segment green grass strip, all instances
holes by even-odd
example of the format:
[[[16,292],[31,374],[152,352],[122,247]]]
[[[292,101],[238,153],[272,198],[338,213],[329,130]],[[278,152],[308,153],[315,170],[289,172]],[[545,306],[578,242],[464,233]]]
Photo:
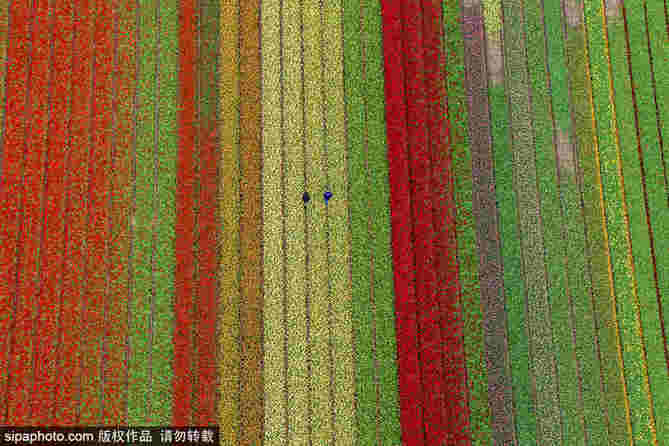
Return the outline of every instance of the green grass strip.
[[[654,82],[656,103],[658,110],[660,131],[662,136],[663,142],[662,146],[664,161],[665,176],[669,176],[669,70],[665,67],[669,66],[669,31],[663,18],[665,11],[662,2],[656,0],[644,1],[646,12],[646,22],[648,33],[653,66]],[[667,189],[669,195],[669,185],[665,185]]]
[[[558,384],[555,374],[555,362],[548,297],[546,264],[544,260],[544,244],[540,211],[537,172],[533,136],[532,108],[529,95],[529,75],[527,67],[523,12],[521,1],[515,0],[503,2],[504,54],[507,90],[511,123],[514,181],[519,217],[523,266],[527,304],[526,309],[530,341],[531,375],[536,394],[537,441],[541,444],[549,440],[561,442]]]
[[[333,434],[332,417],[332,402],[330,390],[331,363],[330,356],[329,304],[326,212],[325,203],[320,197],[326,186],[326,171],[323,156],[324,138],[322,96],[321,17],[320,0],[305,0],[302,8],[304,40],[304,80],[306,167],[306,189],[313,198],[305,205],[307,216],[308,288],[310,331],[309,343],[311,366],[311,415],[312,441],[316,444],[328,444],[332,439]]]
[[[446,61],[446,85],[451,148],[453,154],[455,179],[457,254],[461,297],[464,319],[464,344],[467,374],[467,386],[469,394],[470,426],[473,446],[489,445],[491,440],[490,411],[488,404],[488,382],[483,333],[483,317],[479,278],[479,260],[476,236],[476,223],[472,207],[473,194],[472,155],[468,132],[468,118],[464,79],[464,40],[460,21],[462,16],[459,1],[447,0],[443,4],[443,13]]]
[[[325,141],[327,157],[327,173],[330,190],[333,196],[328,205],[329,258],[332,343],[333,347],[334,375],[333,374],[334,412],[335,444],[352,444],[354,440],[354,421],[355,401],[353,371],[354,372],[352,310],[351,300],[352,294],[352,285],[350,273],[351,244],[348,231],[349,217],[346,129],[343,65],[343,20],[341,4],[333,1],[324,1],[322,5],[323,21],[321,46],[323,50],[323,103],[325,115]]]
[[[307,319],[305,294],[306,288],[306,254],[304,248],[305,229],[302,196],[305,187],[304,180],[304,138],[302,88],[302,59],[301,0],[283,0],[281,21],[282,25],[282,46],[281,51],[283,104],[282,109],[284,165],[283,172],[284,189],[283,204],[284,208],[285,284],[285,305],[287,344],[287,420],[289,444],[306,445],[309,441],[308,405],[309,407],[306,326]]]
[[[615,133],[615,113],[610,85],[608,51],[606,39],[604,0],[586,0],[584,4],[589,47],[588,49],[592,87],[593,112],[596,117],[596,148],[595,159],[600,171],[605,205],[605,214],[614,285],[616,306],[614,313],[623,347],[624,372],[629,400],[632,425],[635,443],[639,445],[651,444],[651,432],[654,423],[648,385],[648,380],[643,349],[635,278],[633,274],[631,250],[625,213],[622,181],[618,159],[618,146]]]
[[[669,316],[669,250],[669,211],[667,190],[664,175],[664,167],[661,157],[661,148],[659,142],[659,133],[656,123],[657,117],[652,85],[652,81],[643,4],[643,0],[633,0],[625,3],[625,15],[627,24],[633,83],[638,114],[638,128],[643,159],[643,171],[646,189],[648,210],[650,217],[650,226],[653,235],[655,259],[659,290],[662,297],[662,309],[666,321]],[[658,84],[659,87],[669,88],[667,86]],[[665,139],[669,142],[669,134]],[[661,65],[666,71],[666,66]],[[664,44],[669,46],[669,42]]]
[[[282,166],[281,127],[281,89],[280,8],[281,0],[263,0],[261,5],[262,87],[262,96],[263,192],[263,223],[264,227],[263,258],[264,265],[263,280],[264,304],[264,367],[265,401],[264,438],[266,446],[285,445],[287,440],[284,426],[286,421],[284,342],[283,303],[285,279],[283,275],[284,252],[282,244],[282,191],[281,170]]]
[[[174,312],[173,306],[175,267],[176,261],[174,248],[176,216],[176,165],[178,144],[177,135],[178,44],[178,0],[160,1],[159,18],[160,46],[158,56],[159,60],[158,85],[158,117],[160,124],[158,130],[156,197],[157,209],[155,263],[155,292],[153,342],[153,356],[152,412],[153,422],[159,425],[169,425],[172,419],[173,351]]]
[[[378,367],[379,407],[379,443],[383,445],[401,444],[401,432],[399,406],[396,333],[391,242],[390,198],[389,170],[387,152],[385,112],[384,66],[381,2],[377,0],[365,0],[363,11],[363,36],[367,37],[365,41],[365,74],[363,91],[367,94],[367,122],[368,168],[371,228],[371,246],[373,258],[373,290],[376,309],[376,355]]]
[[[513,191],[513,162],[511,144],[510,124],[504,86],[504,60],[501,23],[501,4],[499,0],[484,0],[484,16],[486,31],[488,78],[495,173],[495,187],[498,205],[504,287],[508,325],[509,361],[511,366],[512,386],[516,435],[519,444],[532,445],[537,443],[537,422],[530,380],[530,369],[529,340],[525,302],[525,288],[521,264],[521,248],[516,196]]]
[[[151,379],[152,370],[151,365],[151,305],[153,298],[153,204],[155,187],[154,182],[154,153],[156,137],[156,111],[158,96],[156,92],[156,69],[157,57],[156,48],[159,36],[159,31],[156,20],[158,4],[157,0],[146,0],[139,3],[138,45],[138,80],[136,120],[135,191],[135,204],[133,238],[133,280],[134,284],[131,296],[129,338],[130,343],[128,405],[128,425],[145,425],[152,422],[152,402],[153,393]]]
[[[565,223],[561,206],[558,176],[558,163],[556,146],[558,139],[553,127],[550,84],[547,61],[547,46],[544,19],[543,2],[539,0],[527,0],[525,7],[525,14],[527,45],[527,59],[531,89],[536,164],[540,194],[541,214],[547,271],[551,323],[553,331],[553,339],[557,362],[562,441],[566,444],[585,445],[585,429],[582,404],[579,393],[579,373],[572,330],[574,323],[571,312],[572,290],[567,287],[566,248],[564,241]]]
[[[622,367],[614,315],[614,297],[612,280],[609,275],[609,254],[607,246],[600,173],[595,160],[594,131],[591,103],[591,87],[587,65],[588,57],[582,0],[564,0],[566,27],[565,39],[572,104],[572,117],[574,127],[579,180],[582,185],[582,198],[586,226],[589,266],[593,288],[593,299],[598,332],[601,372],[604,382],[603,391],[607,398],[609,437],[611,444],[629,444],[631,434]]]
[[[580,186],[578,181],[574,148],[574,138],[570,110],[570,96],[565,49],[563,37],[564,23],[560,2],[551,2],[544,1],[543,6],[551,100],[551,108],[554,130],[560,199],[563,218],[565,247],[567,258],[565,267],[567,275],[567,286],[571,302],[572,320],[575,342],[575,353],[580,369],[583,389],[581,403],[588,437],[595,444],[608,444],[608,431],[603,409],[606,403],[601,390],[600,366],[595,341],[597,334],[592,302],[592,285],[586,258],[587,249],[585,235],[585,225],[581,201]],[[561,389],[569,383],[562,384],[569,374],[561,372],[562,364],[568,359],[561,354],[558,372]],[[566,423],[564,433],[566,439],[575,435],[567,428],[572,423]]]
[[[346,104],[347,147],[349,152],[349,168],[348,175],[349,187],[351,246],[351,274],[353,286],[352,300],[355,347],[355,372],[356,416],[357,433],[356,444],[363,446],[377,443],[376,415],[377,411],[377,395],[374,341],[374,328],[375,318],[371,301],[371,266],[370,231],[369,224],[370,212],[368,196],[370,192],[368,163],[367,158],[368,142],[366,133],[365,98],[363,75],[361,17],[361,0],[343,0],[344,54],[344,81]]]
[[[647,368],[658,434],[662,431],[665,417],[660,415],[669,411],[666,400],[669,396],[667,389],[667,369],[664,354],[664,347],[655,284],[651,250],[650,237],[648,230],[641,169],[637,148],[636,131],[633,118],[634,108],[628,61],[626,55],[626,37],[622,9],[622,5],[611,2],[607,7],[607,23],[609,52],[611,63],[616,113],[616,120],[620,149],[620,160],[624,182],[625,201],[631,241],[631,246],[639,301],[642,332],[646,353]]]

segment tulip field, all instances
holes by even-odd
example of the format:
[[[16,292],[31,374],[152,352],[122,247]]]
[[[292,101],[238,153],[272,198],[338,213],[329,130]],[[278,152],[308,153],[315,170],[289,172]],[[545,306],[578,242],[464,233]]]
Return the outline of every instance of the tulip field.
[[[27,427],[215,427],[220,445],[536,446],[669,446],[669,109],[669,4],[659,0],[0,0],[0,429]]]

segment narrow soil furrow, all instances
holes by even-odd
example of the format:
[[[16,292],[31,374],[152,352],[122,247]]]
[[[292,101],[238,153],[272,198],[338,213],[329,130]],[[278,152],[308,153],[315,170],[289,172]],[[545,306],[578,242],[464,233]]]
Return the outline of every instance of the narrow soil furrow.
[[[343,46],[342,11],[340,2],[323,1],[321,29],[323,33],[319,41],[323,59],[322,76],[322,104],[324,117],[326,176],[326,191],[332,194],[326,205],[326,224],[328,233],[329,297],[330,361],[332,369],[329,389],[334,408],[332,413],[334,434],[333,444],[352,444],[355,440],[353,412],[355,408],[354,381],[352,307],[352,282],[348,272],[351,260],[351,245],[348,224],[349,212],[348,189],[348,176],[343,68]]]
[[[150,1],[142,4],[137,10],[137,72],[136,113],[134,117],[136,141],[134,151],[134,210],[132,218],[133,226],[133,280],[130,305],[128,384],[128,424],[137,425],[149,423],[151,419],[153,396],[151,384],[152,364],[151,358],[152,342],[151,304],[155,296],[155,292],[152,273],[154,265],[154,245],[153,238],[154,226],[153,206],[155,190],[154,177],[154,155],[156,132],[156,67],[158,54],[156,52],[158,35],[157,18],[157,1]]]
[[[245,99],[240,105],[240,145],[245,149],[240,154],[240,175],[244,176],[240,184],[241,209],[240,222],[240,251],[242,268],[240,282],[241,294],[245,298],[240,302],[241,338],[240,391],[240,413],[244,415],[241,424],[241,444],[250,445],[262,444],[264,420],[263,340],[263,278],[262,175],[261,77],[260,28],[260,2],[242,2],[240,12],[240,91]],[[224,90],[218,94],[228,94]]]
[[[477,446],[490,443],[490,411],[488,406],[487,371],[485,364],[483,340],[483,318],[479,277],[479,256],[476,245],[476,222],[473,215],[472,202],[473,198],[472,149],[467,129],[468,118],[464,79],[464,41],[461,6],[459,1],[449,0],[443,2],[442,11],[444,48],[445,56],[442,61],[445,75],[446,96],[445,100],[449,125],[448,142],[451,148],[455,209],[454,234],[456,238],[456,257],[458,272],[458,297],[462,313],[465,380],[468,414],[468,430],[472,443]]]
[[[397,336],[395,314],[395,295],[393,289],[393,255],[391,247],[391,225],[388,148],[386,136],[386,102],[384,96],[384,60],[382,10],[382,2],[364,1],[362,15],[362,29],[365,59],[362,90],[366,95],[367,174],[369,179],[368,187],[370,244],[373,264],[372,288],[375,317],[374,325],[375,331],[374,345],[377,376],[377,423],[378,441],[381,445],[390,444],[399,444],[401,440],[401,430],[398,400]],[[337,37],[346,43],[349,34],[345,31]],[[354,197],[351,193],[349,206],[353,206]],[[351,250],[351,261],[355,261],[355,254]],[[351,285],[355,287],[357,283],[353,279]],[[348,77],[344,71],[344,83]],[[350,158],[354,152],[349,152]]]
[[[63,263],[63,286],[60,293],[61,309],[59,314],[60,324],[60,334],[59,345],[56,354],[57,367],[53,421],[55,425],[70,426],[77,425],[80,406],[80,392],[81,360],[83,353],[81,334],[84,322],[83,305],[86,279],[84,273],[87,261],[86,228],[88,156],[90,133],[90,116],[93,90],[91,84],[95,14],[94,4],[88,0],[75,0],[73,7],[75,28],[73,44],[71,110],[68,125],[68,151],[66,165],[67,178],[65,208],[65,238],[63,248],[65,259]]]
[[[178,69],[179,75],[178,134],[176,208],[177,209],[175,243],[176,266],[175,277],[175,297],[174,364],[173,400],[174,406],[172,417],[172,425],[183,426],[191,424],[191,404],[193,392],[192,374],[192,330],[194,318],[193,309],[193,294],[196,287],[194,273],[196,260],[194,251],[195,219],[194,209],[195,175],[195,154],[196,128],[195,117],[196,99],[195,95],[196,59],[196,20],[195,1],[191,0],[179,3],[179,58]]]
[[[155,222],[154,237],[154,277],[155,299],[152,305],[153,339],[151,358],[152,369],[151,373],[152,381],[151,412],[152,422],[158,425],[170,425],[174,406],[172,392],[175,372],[173,368],[174,355],[173,340],[175,325],[174,307],[176,251],[175,253],[177,165],[178,151],[177,129],[178,85],[178,32],[179,22],[178,11],[179,1],[159,1],[157,13],[158,43],[157,51],[156,84],[157,103],[155,111],[156,131],[153,149],[154,203],[155,209],[153,218]]]
[[[240,232],[240,209],[239,205],[240,187],[239,159],[240,155],[240,75],[238,67],[241,62],[238,52],[240,43],[239,2],[235,1],[222,3],[220,13],[221,44],[220,49],[220,65],[231,68],[221,71],[219,81],[220,134],[221,154],[220,197],[221,227],[219,280],[220,284],[219,298],[222,311],[219,312],[219,329],[218,340],[219,346],[218,367],[220,379],[218,392],[219,396],[218,413],[221,441],[230,444],[239,444],[241,440],[242,421],[240,383],[242,372],[240,360],[241,345],[240,330],[240,288],[239,275],[241,266],[239,254]],[[280,157],[279,148],[272,146],[267,146],[272,156]],[[280,188],[273,184],[270,192],[280,194]],[[271,342],[278,342],[279,335],[274,333]],[[274,396],[282,395],[279,389],[272,392]],[[271,57],[266,52],[263,44],[263,57]],[[273,263],[281,257],[271,255]],[[273,424],[268,418],[266,426]],[[268,369],[272,366],[265,359]],[[263,102],[263,113],[266,106]]]
[[[19,426],[30,424],[30,396],[33,385],[33,372],[32,361],[35,320],[39,315],[39,309],[36,305],[40,270],[40,248],[43,231],[43,192],[46,168],[48,122],[49,118],[49,76],[51,69],[51,31],[50,20],[52,11],[48,0],[32,2],[33,25],[31,30],[32,42],[30,56],[31,65],[28,84],[29,92],[26,107],[25,135],[23,137],[23,194],[19,205],[20,225],[18,229],[19,245],[16,258],[17,266],[14,315],[8,370],[8,381],[7,424]]]
[[[416,317],[417,309],[415,282],[414,254],[410,217],[411,213],[407,118],[405,75],[403,68],[403,53],[406,49],[402,39],[403,28],[402,21],[402,13],[399,2],[385,1],[382,4],[384,61],[385,75],[386,125],[388,142],[388,154],[394,279],[398,374],[400,417],[403,443],[412,446],[423,446],[423,392],[420,379],[418,347],[417,343],[418,329]]]
[[[284,390],[287,384],[285,378],[284,308],[285,278],[283,274],[285,258],[282,240],[283,235],[282,204],[283,193],[282,170],[282,140],[281,43],[281,0],[266,0],[261,3],[262,93],[262,107],[263,187],[262,191],[263,211],[263,246],[264,340],[264,374],[265,408],[264,442],[267,446],[284,445],[287,439],[285,426],[286,422],[287,410]]]
[[[488,87],[496,84],[499,93],[500,74],[503,74],[500,29],[499,4],[482,3],[478,1],[468,1],[463,4],[462,16],[463,20],[465,86],[468,101],[469,123],[468,129],[472,150],[472,209],[476,224],[476,236],[479,258],[480,288],[483,318],[483,338],[487,376],[487,386],[490,412],[492,441],[498,444],[513,444],[516,440],[514,424],[517,414],[514,410],[509,336],[505,306],[506,289],[504,276],[508,266],[502,264],[502,253],[501,236],[505,228],[506,220],[501,219],[497,209],[497,194],[494,144],[501,145],[500,130],[504,130],[504,120],[500,121],[499,111],[493,107],[498,97],[489,94]],[[486,56],[492,51],[491,57]]]
[[[595,151],[596,161],[601,177],[607,228],[608,246],[611,258],[611,270],[615,293],[615,303],[614,316],[619,333],[624,367],[624,373],[629,400],[633,431],[638,444],[651,444],[651,433],[654,429],[654,418],[645,359],[638,304],[637,284],[634,275],[632,254],[624,206],[625,199],[618,161],[619,148],[614,126],[615,112],[611,88],[605,18],[604,2],[600,0],[585,0],[585,12],[588,42],[589,70],[592,86],[593,117],[596,121]]]
[[[85,425],[100,425],[103,398],[101,376],[104,365],[102,361],[102,343],[104,335],[104,301],[106,297],[107,285],[108,253],[106,244],[109,238],[108,215],[111,144],[112,117],[111,112],[113,57],[113,11],[109,2],[101,1],[96,4],[97,12],[94,35],[94,63],[92,79],[93,91],[91,110],[91,129],[89,153],[87,218],[88,224],[86,239],[88,254],[86,273],[87,286],[84,307],[82,334],[82,346],[84,353],[82,360],[81,393],[81,405],[78,423]]]
[[[375,320],[374,308],[371,301],[373,289],[371,266],[373,251],[370,247],[371,231],[369,227],[370,215],[370,191],[368,162],[369,144],[367,125],[366,108],[367,97],[365,87],[366,66],[363,61],[363,54],[365,42],[362,26],[365,11],[360,0],[344,0],[343,5],[343,33],[346,37],[343,43],[344,59],[343,63],[346,106],[346,120],[348,159],[348,191],[350,206],[351,260],[351,281],[353,285],[352,303],[353,309],[353,325],[355,345],[355,396],[356,402],[355,413],[357,429],[356,438],[360,444],[378,444],[377,429],[377,378],[375,342],[374,336]],[[319,194],[314,193],[315,198],[320,201]]]
[[[55,6],[49,25],[52,33],[52,69],[50,74],[49,89],[50,104],[48,115],[46,175],[44,186],[43,228],[44,232],[40,248],[40,269],[38,299],[39,311],[36,316],[33,356],[34,372],[33,386],[31,390],[31,425],[48,425],[52,423],[54,400],[56,368],[56,358],[59,330],[58,323],[60,296],[62,285],[62,266],[65,258],[63,250],[64,236],[64,219],[66,160],[72,74],[72,57],[73,19],[71,2],[59,2]]]
[[[584,21],[582,0],[565,0],[563,4],[565,19],[565,41],[570,90],[572,122],[575,135],[575,159],[578,167],[576,172],[580,182],[587,237],[587,255],[593,288],[592,297],[598,334],[597,338],[604,394],[608,395],[606,409],[608,413],[609,441],[616,444],[629,442],[631,437],[631,427],[629,423],[629,410],[622,372],[622,359],[620,355],[618,336],[613,313],[615,297],[610,269],[610,257],[606,237],[607,232],[601,183],[601,175],[597,167],[595,153],[596,149],[591,100],[591,83],[586,62],[588,61],[587,38]]]

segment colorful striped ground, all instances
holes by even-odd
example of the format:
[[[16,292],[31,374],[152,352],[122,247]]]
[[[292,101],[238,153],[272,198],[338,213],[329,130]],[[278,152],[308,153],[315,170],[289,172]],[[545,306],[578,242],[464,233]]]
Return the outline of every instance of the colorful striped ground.
[[[666,321],[669,316],[669,31],[666,2],[655,0],[13,0],[0,3],[0,426],[218,426],[221,445],[517,445],[669,445],[669,355]]]

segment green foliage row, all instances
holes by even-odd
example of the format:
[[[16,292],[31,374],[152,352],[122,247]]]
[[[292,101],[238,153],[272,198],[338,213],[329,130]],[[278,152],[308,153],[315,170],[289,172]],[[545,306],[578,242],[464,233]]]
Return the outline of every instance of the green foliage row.
[[[516,434],[520,444],[535,444],[537,440],[537,421],[534,399],[534,387],[530,377],[530,343],[527,322],[525,291],[525,284],[521,262],[520,224],[517,209],[517,199],[514,191],[513,168],[513,156],[511,144],[510,123],[504,83],[491,76],[489,71],[488,85],[494,164],[495,189],[498,207],[504,288],[507,316],[509,359],[510,364]],[[502,57],[503,49],[502,39],[503,35],[499,21],[501,14],[501,2],[497,0],[485,0],[484,5],[484,14],[487,44],[488,68],[491,69],[491,57],[497,56]],[[500,28],[498,33],[488,31]]]

